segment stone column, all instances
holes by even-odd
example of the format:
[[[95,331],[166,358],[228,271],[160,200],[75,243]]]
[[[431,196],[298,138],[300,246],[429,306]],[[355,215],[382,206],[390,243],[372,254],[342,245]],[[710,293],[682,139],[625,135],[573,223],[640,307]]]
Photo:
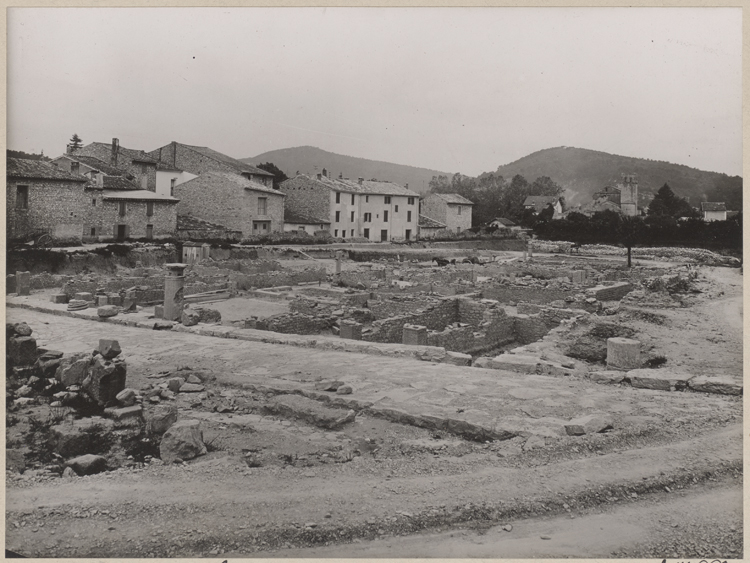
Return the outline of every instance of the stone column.
[[[527,259],[527,249],[528,248],[524,247],[523,252],[523,260],[526,261]]]
[[[528,254],[529,258],[533,258],[533,249],[530,241],[527,246],[528,246]]]
[[[16,293],[19,295],[30,295],[30,271],[22,272],[17,271],[15,277],[16,275]]]
[[[163,319],[172,321],[180,320],[182,314],[184,299],[184,271],[188,264],[181,263],[170,263],[165,265],[168,271],[165,277],[164,306],[164,310]]]
[[[406,324],[403,326],[402,341],[403,344],[412,345],[427,345],[428,339],[427,326]]]
[[[640,342],[636,340],[618,337],[607,339],[607,356],[606,361],[608,367],[616,369],[627,370],[637,369],[641,367],[640,354]]]

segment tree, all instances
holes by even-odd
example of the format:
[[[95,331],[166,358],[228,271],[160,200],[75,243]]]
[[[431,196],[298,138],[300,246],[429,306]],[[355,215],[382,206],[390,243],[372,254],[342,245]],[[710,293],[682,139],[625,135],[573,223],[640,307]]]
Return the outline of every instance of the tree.
[[[278,190],[281,183],[288,179],[288,176],[281,170],[271,162],[260,164],[256,167],[274,175],[273,182],[273,189]]]
[[[639,241],[643,228],[643,222],[640,218],[631,216],[623,216],[618,229],[618,237],[620,241],[627,249],[627,266],[628,268],[632,267],[631,252],[633,246]]]
[[[554,209],[552,204],[547,204],[547,206],[539,213],[538,220],[546,222],[552,220],[554,213]]]
[[[677,218],[684,216],[694,216],[694,211],[685,199],[676,196],[669,185],[666,182],[658,191],[656,195],[649,205],[648,210],[648,215],[653,216],[669,216]]]
[[[71,148],[76,149],[82,147],[83,143],[82,139],[76,134],[78,133],[74,133],[70,140],[70,142]]]

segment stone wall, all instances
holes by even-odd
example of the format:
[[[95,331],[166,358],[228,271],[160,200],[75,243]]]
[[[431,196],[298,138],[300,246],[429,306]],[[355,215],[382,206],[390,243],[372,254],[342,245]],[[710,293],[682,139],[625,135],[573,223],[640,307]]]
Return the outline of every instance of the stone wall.
[[[342,308],[338,301],[318,298],[318,299],[299,296],[289,302],[289,311],[312,316],[318,315],[331,316],[334,311]]]
[[[119,215],[119,200],[103,200],[101,196],[97,196],[97,206],[88,205],[92,209],[84,226],[83,233],[87,239],[109,239],[117,237],[117,225],[127,225],[126,237],[131,238],[147,238],[147,225],[153,226],[153,239],[173,237],[176,231],[177,217],[177,202],[167,202],[153,201],[153,216],[147,216],[147,201],[126,201],[126,211],[124,216]],[[95,235],[91,235],[91,228],[95,229]]]
[[[458,321],[458,306],[456,300],[446,299],[441,302],[423,311],[398,316],[380,320],[373,322],[370,333],[363,334],[363,339],[372,341],[397,343],[402,341],[403,325],[408,324],[421,325],[425,326],[430,330],[443,330],[447,325]]]
[[[38,231],[45,231],[57,238],[81,240],[83,229],[91,203],[84,190],[83,183],[78,182],[53,180],[39,181],[8,178],[6,184],[6,203],[7,233],[10,238],[22,238]],[[28,190],[28,204],[26,208],[19,208],[16,201],[18,186],[26,186]]]
[[[331,317],[322,317],[307,315],[300,313],[293,312],[286,314],[278,315],[259,321],[259,328],[264,325],[266,330],[288,334],[318,334],[324,330],[330,329],[335,324],[335,318]]]
[[[542,318],[536,315],[518,315],[510,317],[514,320],[513,329],[515,336],[515,341],[522,345],[538,341],[548,333],[549,329]]]
[[[482,294],[484,298],[496,300],[503,304],[516,303],[520,301],[545,305],[558,300],[563,300],[570,298],[578,292],[574,290],[564,290],[503,285],[490,285],[482,287]]]
[[[279,187],[281,191],[287,194],[286,205],[289,210],[301,214],[320,219],[332,221],[331,212],[331,189],[313,179],[301,175],[283,182]]]
[[[620,300],[634,288],[630,283],[624,282],[620,282],[609,286],[598,286],[590,289],[589,291],[598,301],[609,301]]]
[[[372,298],[367,301],[367,306],[372,312],[376,319],[384,319],[408,313],[414,313],[440,303],[440,299],[435,297],[402,296],[395,296],[390,298],[377,300]]]
[[[287,285],[295,285],[299,283],[321,282],[327,280],[327,274],[324,268],[311,268],[300,271],[288,271],[270,272],[263,274],[246,275],[234,272],[230,273],[230,280],[237,283],[237,288],[241,290],[247,290],[251,288],[264,288]]]

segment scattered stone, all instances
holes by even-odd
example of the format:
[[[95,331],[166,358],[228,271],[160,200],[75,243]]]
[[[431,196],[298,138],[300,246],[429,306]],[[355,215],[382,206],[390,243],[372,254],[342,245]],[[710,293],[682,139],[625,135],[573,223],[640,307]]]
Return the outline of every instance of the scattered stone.
[[[595,433],[601,432],[606,429],[612,427],[612,419],[609,415],[603,414],[592,414],[572,420],[564,426],[567,434],[573,436]]]
[[[633,339],[619,337],[607,338],[607,367],[626,370],[639,368],[641,364],[640,353],[640,342]]]
[[[202,380],[194,374],[191,374],[187,377],[186,382],[192,384],[201,384]]]
[[[78,354],[68,358],[64,358],[55,375],[56,379],[60,381],[65,388],[69,387],[73,385],[81,385],[86,376],[90,362],[90,356],[86,354]]]
[[[162,434],[168,430],[177,420],[178,416],[178,410],[173,406],[157,406],[145,416],[146,420],[147,432],[154,434]]]
[[[196,311],[189,309],[184,309],[181,315],[181,322],[183,326],[193,326],[197,325],[200,321],[200,314]]]
[[[50,428],[51,444],[55,452],[63,457],[72,457],[95,451],[107,437],[114,428],[114,421],[100,417],[90,417],[76,420],[75,419],[63,422]]]
[[[31,275],[29,271],[22,272],[18,271],[15,274],[16,292],[19,296],[26,296],[30,295]]]
[[[162,438],[160,445],[160,456],[163,462],[168,464],[173,462],[178,459],[184,460],[188,460],[207,453],[207,450],[203,442],[203,436],[199,420],[182,420],[174,423],[166,432]]]
[[[202,307],[197,307],[194,309],[198,314],[201,322],[208,324],[221,323],[221,315],[219,311],[213,309]]]
[[[71,467],[65,467],[61,477],[67,480],[75,478],[78,476],[75,472]]]
[[[162,305],[155,305],[154,310],[154,317],[155,317],[159,319],[163,319],[164,313],[164,306]]]
[[[167,388],[171,391],[175,393],[179,392],[182,385],[183,385],[187,382],[181,377],[174,377],[167,380]]]
[[[36,340],[29,336],[16,336],[8,339],[7,344],[7,353],[14,366],[30,366],[34,364],[38,356]]]
[[[121,352],[121,348],[117,340],[100,339],[98,349],[99,352],[105,359],[109,360],[113,359],[118,356]]]
[[[328,391],[335,391],[345,383],[340,381],[334,380],[325,380],[323,381],[316,382],[314,386],[315,390]]]
[[[13,330],[17,336],[30,336],[34,332],[29,325],[24,322],[13,325]]]
[[[621,371],[602,371],[598,372],[590,372],[589,377],[592,381],[603,384],[618,384],[622,382],[626,377],[626,373]]]
[[[159,397],[163,399],[171,400],[175,398],[175,393],[168,389],[164,389],[159,392]]]
[[[347,385],[340,385],[336,390],[336,394],[341,395],[352,394],[353,390],[351,386]]]
[[[108,306],[109,305],[109,301],[107,296],[105,295],[96,295],[95,297],[95,301],[97,306],[100,307]],[[102,316],[101,314],[98,316]]]
[[[743,385],[742,380],[738,381],[729,376],[698,376],[689,380],[688,385],[691,389],[699,392],[720,394],[729,395],[743,395]]]
[[[28,397],[33,394],[33,390],[31,386],[27,385],[22,386],[16,390],[16,395],[19,397]]]
[[[201,392],[206,388],[202,385],[189,383],[185,383],[179,388],[179,392],[184,393],[190,393]]]
[[[507,532],[511,532],[513,530],[513,526],[509,524],[502,526],[502,529]]]
[[[97,474],[107,469],[107,463],[104,457],[92,454],[87,454],[68,460],[65,464],[65,466],[71,468],[76,474],[80,476]]]
[[[87,301],[80,300],[76,299],[72,299],[68,302],[67,311],[78,311],[87,309],[89,305]]]
[[[546,445],[545,439],[541,436],[537,435],[531,435],[526,441],[523,446],[523,451],[528,451],[536,448],[545,447]]]
[[[113,305],[106,305],[98,307],[97,311],[97,315],[102,318],[107,318],[116,316],[119,312],[119,308]]]
[[[287,417],[296,417],[310,423],[323,428],[334,429],[355,420],[356,414],[354,410],[345,411],[325,406],[318,401],[297,395],[286,394],[274,397],[272,401],[267,404],[266,408],[269,412]]]
[[[153,328],[155,330],[171,330],[173,327],[174,322],[162,320],[154,323]]]
[[[88,302],[93,301],[94,298],[92,293],[86,292],[79,292],[74,294],[74,299],[76,300]]]
[[[18,473],[23,473],[25,466],[25,455],[22,450],[9,448],[10,449],[6,449],[6,469]]]
[[[627,372],[627,376],[631,383],[631,387],[668,391],[674,391],[683,390],[688,387],[689,381],[695,376],[688,374],[674,372],[668,369],[636,369]]]
[[[115,396],[118,403],[124,407],[129,407],[135,404],[136,400],[136,391],[130,388],[126,388]]]
[[[471,366],[472,357],[468,354],[460,353],[458,352],[446,351],[446,355],[443,362],[448,364],[460,366]]]
[[[104,414],[113,420],[123,423],[135,424],[139,423],[142,417],[142,407],[138,404],[133,406],[118,408],[111,407],[104,410]]]
[[[114,361],[110,361],[101,356],[96,356],[93,360],[86,377],[81,385],[83,391],[102,406],[112,403],[116,401],[117,394],[124,390],[126,378],[126,367],[125,362],[118,358]]]

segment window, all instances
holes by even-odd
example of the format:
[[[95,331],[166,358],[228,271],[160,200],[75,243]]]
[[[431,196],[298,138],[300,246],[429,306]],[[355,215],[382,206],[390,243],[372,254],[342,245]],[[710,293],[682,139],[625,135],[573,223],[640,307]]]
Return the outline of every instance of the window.
[[[388,210],[385,210],[384,213],[384,222],[388,222]]]
[[[90,236],[96,236],[96,227],[91,227],[90,232]]]
[[[411,222],[412,218],[412,213],[411,211],[407,211],[407,222]]]
[[[366,196],[366,202],[369,202],[369,196]]]
[[[389,196],[385,196],[384,199],[384,203],[386,204],[390,204],[391,202],[391,197]]]
[[[407,241],[411,240],[411,231],[410,229],[406,229],[405,232],[405,238]]]
[[[263,197],[259,197],[258,200],[258,214],[261,215],[266,215],[267,209],[267,198]]]
[[[174,189],[176,185],[176,178],[171,178],[170,183],[170,196],[174,196]]]
[[[398,205],[395,205],[395,207],[394,212],[396,212],[397,214],[398,210]]]
[[[338,229],[335,229],[334,232],[334,237],[338,237],[338,231],[339,233]]]
[[[119,215],[120,217],[125,216],[126,212],[126,202],[124,201],[120,201],[119,204]]]
[[[351,204],[354,205],[355,203],[355,196],[353,193],[351,196]]]
[[[336,211],[335,214],[335,222],[339,222],[340,220],[340,211]]]
[[[351,218],[350,219],[351,222],[354,222],[355,218],[355,214],[353,210],[350,215]]]
[[[354,231],[355,230],[351,229],[350,234],[350,236],[354,236]]]
[[[146,238],[149,239],[153,239],[153,225],[148,224],[147,226],[146,224]]]
[[[336,196],[335,201],[338,205],[340,202],[340,192],[336,192]]]
[[[16,208],[21,209],[28,209],[28,186],[23,186],[19,185],[16,189]]]
[[[364,213],[364,222],[371,222],[371,213]]]
[[[370,228],[365,228],[363,231],[363,233],[364,237],[369,239],[370,234],[369,229]]]
[[[408,200],[408,205],[414,205],[414,197],[409,197]]]
[[[459,205],[457,208],[457,214],[460,215],[462,214],[462,207]]]
[[[92,198],[92,206],[96,206],[96,198]]]
[[[146,213],[148,217],[149,217],[153,216],[154,212],[154,202],[147,202],[146,205]]]

